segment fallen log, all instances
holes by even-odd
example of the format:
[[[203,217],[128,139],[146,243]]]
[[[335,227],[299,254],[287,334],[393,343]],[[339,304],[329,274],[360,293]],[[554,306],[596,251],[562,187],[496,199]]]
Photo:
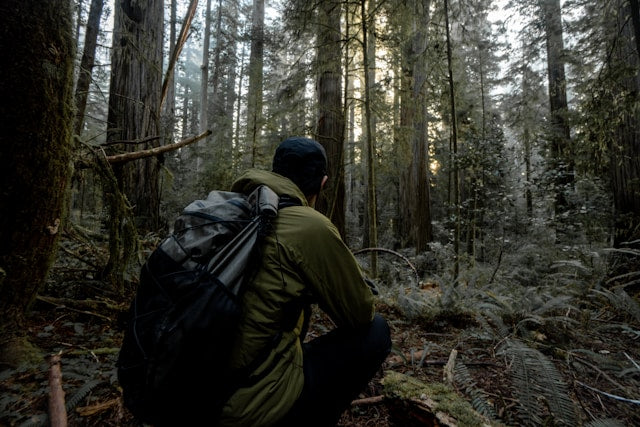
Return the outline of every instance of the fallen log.
[[[382,381],[389,411],[394,420],[398,425],[409,426],[445,426],[449,427],[464,426],[475,426],[479,427],[490,426],[491,422],[487,418],[475,411],[469,402],[459,395],[448,385],[440,383],[425,383],[413,377],[392,371],[387,371]]]

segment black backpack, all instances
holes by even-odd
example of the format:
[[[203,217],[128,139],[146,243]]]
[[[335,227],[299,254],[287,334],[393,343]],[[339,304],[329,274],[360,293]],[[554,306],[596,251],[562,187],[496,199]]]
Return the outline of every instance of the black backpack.
[[[279,197],[267,186],[261,186],[249,195],[218,191],[211,192],[206,199],[190,203],[176,221],[173,234],[166,238],[150,256],[141,270],[139,288],[130,308],[130,319],[126,328],[117,364],[119,382],[122,388],[125,405],[139,420],[156,425],[172,425],[215,424],[225,402],[249,372],[231,372],[228,367],[231,350],[241,309],[239,297],[243,286],[255,270],[257,243],[270,229],[270,222],[278,213]]]

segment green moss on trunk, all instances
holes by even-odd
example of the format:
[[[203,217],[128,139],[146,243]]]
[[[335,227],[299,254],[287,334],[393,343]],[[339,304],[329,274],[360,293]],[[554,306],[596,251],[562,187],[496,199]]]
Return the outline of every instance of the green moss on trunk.
[[[0,339],[14,332],[26,310],[43,283],[56,254],[57,243],[67,209],[68,185],[71,170],[72,86],[74,47],[72,35],[70,3],[66,0],[4,0],[0,5],[0,13],[3,17],[3,27],[0,33],[0,55],[8,59],[0,69],[0,156],[2,163],[0,170],[3,186],[0,192],[0,267],[7,273],[0,286]]]

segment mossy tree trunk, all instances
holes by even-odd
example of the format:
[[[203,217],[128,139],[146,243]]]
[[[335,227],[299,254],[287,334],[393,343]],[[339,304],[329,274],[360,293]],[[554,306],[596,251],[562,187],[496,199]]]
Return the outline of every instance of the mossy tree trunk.
[[[71,174],[71,137],[73,122],[73,109],[72,74],[74,50],[70,4],[69,0],[3,0],[0,4],[0,13],[4,20],[0,32],[0,53],[3,58],[11,58],[0,69],[0,156],[2,160],[0,200],[0,268],[6,275],[0,282],[0,345],[3,349],[11,336],[18,332],[26,311],[44,282],[56,254],[57,244],[67,209],[68,185]]]

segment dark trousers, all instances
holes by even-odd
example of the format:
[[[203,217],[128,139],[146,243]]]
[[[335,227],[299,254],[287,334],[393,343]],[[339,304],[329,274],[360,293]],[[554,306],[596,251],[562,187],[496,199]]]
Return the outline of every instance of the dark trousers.
[[[391,350],[390,330],[386,320],[377,314],[368,326],[356,329],[338,328],[303,345],[304,357],[303,367],[304,373],[304,387],[301,395],[291,410],[278,425],[279,427],[292,426],[334,426],[338,421],[341,414],[365,387],[370,379],[375,375]]]

